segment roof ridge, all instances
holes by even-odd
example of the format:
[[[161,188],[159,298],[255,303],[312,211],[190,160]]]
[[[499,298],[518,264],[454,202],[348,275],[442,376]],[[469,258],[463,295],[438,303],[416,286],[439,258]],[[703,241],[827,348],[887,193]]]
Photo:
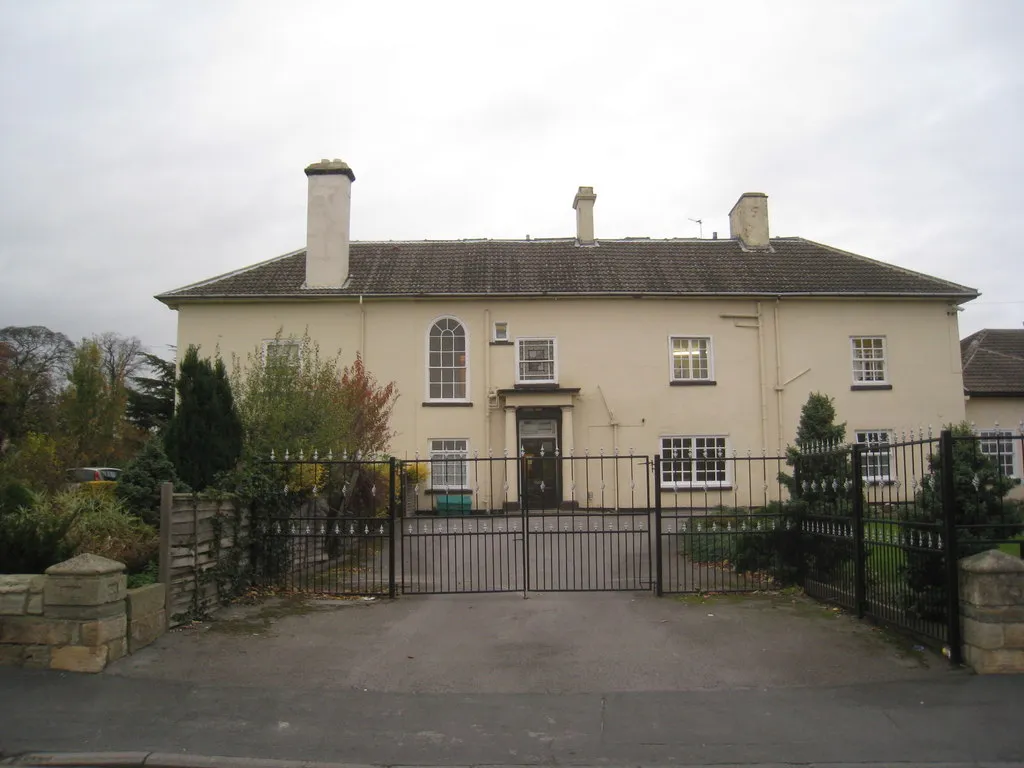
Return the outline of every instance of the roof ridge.
[[[984,352],[999,357],[1012,360],[1024,362],[1024,356],[1004,352],[983,347],[979,345],[976,352]]]
[[[987,334],[987,328],[976,332],[963,341],[968,341],[967,354],[967,359],[963,362],[962,369],[962,373],[966,371],[972,363],[980,348],[981,343]]]
[[[571,236],[554,237],[508,238],[452,238],[430,239],[364,240],[351,240],[350,245],[389,245],[435,243],[441,244],[450,243],[479,243],[483,242],[524,244],[562,242],[576,242],[576,238]],[[625,236],[620,238],[596,238],[596,242],[619,243],[635,243],[639,242],[662,243],[694,242],[707,243],[737,243],[736,239],[732,238],[670,237],[661,238],[642,236]],[[779,237],[771,240],[798,240],[802,238],[786,237]],[[304,248],[294,253],[302,252]]]
[[[795,240],[799,240],[863,261],[878,265],[913,277],[922,278],[948,285],[966,292],[972,292],[977,297],[981,295],[977,289],[957,283],[903,267],[891,263],[852,252],[802,237],[796,237]]]

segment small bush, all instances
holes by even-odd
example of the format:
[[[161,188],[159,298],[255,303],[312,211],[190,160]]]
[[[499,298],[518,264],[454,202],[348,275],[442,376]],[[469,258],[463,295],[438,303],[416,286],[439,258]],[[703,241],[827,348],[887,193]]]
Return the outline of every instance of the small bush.
[[[764,508],[720,508],[712,515],[692,518],[688,532],[682,534],[683,551],[693,562],[726,565],[738,573],[768,572],[781,581],[794,581],[799,560],[798,554],[797,527],[786,505],[774,502]]]
[[[804,567],[801,553],[800,522],[804,507],[803,502],[771,502],[756,520],[762,528],[740,534],[736,543],[735,565],[736,571],[755,572],[770,572],[781,584],[798,584],[803,576]]]
[[[81,505],[68,534],[68,540],[74,545],[74,554],[91,553],[124,563],[131,574],[142,569],[158,555],[159,542],[156,530],[132,514],[121,502],[104,499],[83,497],[79,494],[75,500],[67,499],[72,506]]]
[[[116,494],[131,512],[150,525],[159,526],[160,515],[159,510],[162,484],[166,482],[176,483],[176,490],[184,490],[184,486],[179,482],[173,465],[166,455],[160,440],[150,439],[135,458],[127,464],[117,483]]]
[[[1024,519],[1017,516],[1019,508],[1003,499],[1012,488],[1013,482],[1001,474],[993,461],[981,451],[980,442],[975,436],[971,425],[966,422],[948,427],[953,435],[951,476],[957,533],[957,549],[945,556],[964,557],[992,548],[992,540],[1009,539],[1024,530]],[[903,572],[906,588],[905,607],[921,619],[933,621],[946,621],[947,603],[947,583],[944,558],[930,551],[907,547]],[[940,455],[936,453],[929,460],[930,475],[917,497],[917,503],[903,526],[905,540],[909,543],[914,528],[933,529],[945,520],[942,500],[943,468]]]
[[[0,510],[0,573],[42,573],[47,568],[72,556],[74,551],[73,544],[66,538],[74,519],[64,515],[54,516],[41,515],[35,506],[22,506],[12,510]]]
[[[158,570],[158,564],[156,560],[151,560],[143,569],[137,573],[129,575],[127,581],[127,589],[133,589],[157,583],[159,579]]]
[[[405,476],[406,482],[413,485],[421,485],[425,483],[429,476],[429,462],[418,461],[406,465]]]
[[[130,573],[140,570],[158,553],[158,540],[155,530],[130,514],[119,501],[76,489],[38,496],[31,505],[0,513],[0,562],[4,571],[11,573],[38,573],[53,565],[78,554],[89,552],[125,563]]]
[[[691,561],[698,563],[717,564],[727,565],[732,563],[735,558],[737,534],[725,532],[724,526],[720,531],[717,527],[719,523],[708,520],[700,522],[701,532],[694,531],[679,535],[683,536],[683,551]]]
[[[20,507],[25,507],[30,506],[35,503],[37,497],[27,486],[22,483],[12,480],[7,480],[6,482],[0,481],[0,515],[7,511],[14,511]]]
[[[116,497],[116,491],[118,483],[115,481],[94,481],[81,484],[77,489],[78,493],[85,495],[106,499],[110,501],[114,501]]]

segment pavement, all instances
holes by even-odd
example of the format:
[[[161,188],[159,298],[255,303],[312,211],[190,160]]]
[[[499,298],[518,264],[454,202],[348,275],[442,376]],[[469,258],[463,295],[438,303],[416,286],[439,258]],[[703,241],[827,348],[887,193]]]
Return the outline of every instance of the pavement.
[[[153,647],[110,666],[108,675],[209,685],[391,693],[561,694],[712,690],[858,684],[946,678],[949,663],[817,602],[794,595],[654,598],[647,593],[533,593],[527,601],[515,593],[409,597],[394,601],[274,599],[221,612],[218,621],[166,634]]]
[[[206,767],[211,757],[262,759],[372,765],[645,765],[925,765],[1024,766],[1024,677],[977,677],[862,622],[795,596],[661,600],[643,594],[497,595],[405,598],[394,602],[277,600],[230,609],[222,620],[167,634],[154,645],[96,675],[0,668],[0,754],[89,751],[74,764],[101,765],[107,752],[135,752],[120,764]]]

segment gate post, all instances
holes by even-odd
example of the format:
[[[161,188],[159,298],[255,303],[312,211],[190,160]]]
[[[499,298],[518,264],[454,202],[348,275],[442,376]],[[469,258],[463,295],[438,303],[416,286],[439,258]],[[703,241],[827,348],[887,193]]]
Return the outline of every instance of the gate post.
[[[953,473],[954,469],[954,438],[950,429],[943,429],[940,434],[941,496],[945,538],[947,606],[947,637],[950,650],[950,660],[953,665],[963,664],[960,618],[958,549],[956,533],[956,503]]]
[[[864,618],[866,599],[866,555],[864,541],[863,453],[866,446],[860,443],[856,443],[852,445],[853,501],[853,525],[855,568],[854,598],[856,615],[860,619]]]
[[[654,581],[655,587],[655,595],[659,597],[663,596],[662,538],[662,498],[660,478],[661,474],[661,456],[657,454],[654,458],[654,504],[655,520],[654,531],[655,539],[654,556],[655,577]]]
[[[397,523],[398,517],[397,513],[396,476],[396,459],[392,456],[389,460],[389,512],[390,532],[388,541],[389,577],[388,593],[390,599],[394,599],[396,595],[396,582],[395,563],[396,535],[399,529]]]
[[[530,582],[529,573],[529,546],[530,538],[528,500],[526,489],[525,464],[526,460],[524,452],[520,450],[516,455],[516,473],[523,534],[523,598],[527,600]]]

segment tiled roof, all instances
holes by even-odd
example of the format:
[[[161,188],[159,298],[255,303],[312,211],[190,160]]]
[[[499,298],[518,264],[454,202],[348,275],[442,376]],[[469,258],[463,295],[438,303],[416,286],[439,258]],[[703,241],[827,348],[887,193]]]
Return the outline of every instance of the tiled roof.
[[[489,240],[386,242],[353,242],[350,251],[350,280],[339,289],[303,289],[305,251],[298,251],[235,272],[161,294],[157,298],[172,305],[183,299],[318,296],[451,296],[568,294],[627,295],[914,295],[968,300],[978,295],[974,289],[798,238],[775,238],[769,251],[744,250],[737,239],[601,240],[593,247],[579,247],[573,239],[507,241]]]
[[[983,396],[987,395],[1024,396],[1024,330],[1008,329],[983,329],[961,340],[961,351],[965,392],[970,395]]]

